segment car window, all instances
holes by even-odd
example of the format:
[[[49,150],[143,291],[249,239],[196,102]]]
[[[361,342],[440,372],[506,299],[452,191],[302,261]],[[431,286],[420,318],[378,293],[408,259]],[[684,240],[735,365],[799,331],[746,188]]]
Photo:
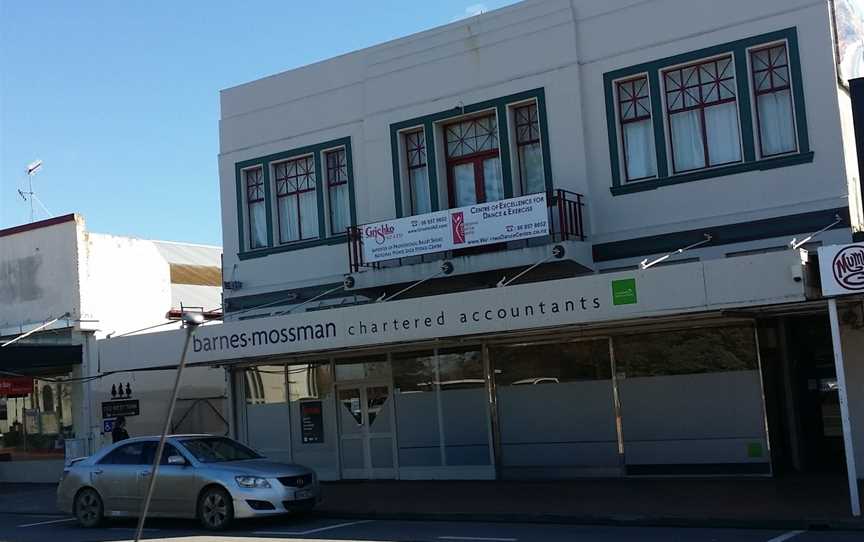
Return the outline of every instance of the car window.
[[[158,442],[147,442],[144,448],[143,454],[144,460],[143,462],[149,465],[152,465],[155,453],[158,446]],[[168,457],[174,455],[178,455],[182,456],[172,444],[166,442],[164,448],[160,465],[168,465]]]
[[[249,448],[233,440],[223,437],[211,437],[209,438],[203,438],[185,439],[181,441],[184,447],[199,461],[207,463],[244,460],[261,458],[261,456]]]
[[[136,442],[123,445],[109,453],[99,461],[99,464],[129,465],[146,464],[145,449],[145,444],[150,444],[143,442]]]

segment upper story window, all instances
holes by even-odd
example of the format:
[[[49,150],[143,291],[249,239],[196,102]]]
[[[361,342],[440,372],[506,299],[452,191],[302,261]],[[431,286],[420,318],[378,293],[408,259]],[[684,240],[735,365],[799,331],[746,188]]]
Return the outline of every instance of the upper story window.
[[[327,176],[327,186],[330,234],[337,235],[344,233],[350,224],[349,192],[346,153],[345,147],[325,152],[325,157]]]
[[[274,177],[276,188],[276,207],[278,220],[279,242],[285,243],[318,237],[318,206],[316,188],[315,164],[313,155],[277,163],[274,167]]]
[[[516,138],[516,145],[518,161],[520,186],[522,194],[529,194],[546,191],[546,187],[541,140],[538,108],[536,102],[518,106],[513,109]]]
[[[760,153],[762,157],[769,157],[796,151],[797,147],[794,106],[792,98],[791,83],[787,47],[785,43],[750,50],[750,63],[756,115]]]
[[[504,193],[502,171],[499,156],[498,130],[495,113],[449,124],[444,127],[447,159],[449,204],[451,208],[504,199]]]
[[[678,173],[733,163],[741,161],[741,146],[736,95],[736,85],[732,55],[720,57],[664,71],[663,78],[670,146],[672,154],[673,172]]]
[[[656,157],[648,79],[646,74],[638,77],[616,82],[617,112],[620,132],[625,178],[628,181],[642,180],[656,176]]]
[[[409,194],[410,213],[414,215],[427,213],[431,212],[431,204],[429,186],[425,129],[421,129],[414,131],[403,133],[403,146],[406,154],[405,158],[407,169],[407,183]]]
[[[244,183],[246,195],[248,235],[249,245],[252,249],[263,247],[267,245],[267,231],[266,212],[265,191],[262,166],[243,170]]]

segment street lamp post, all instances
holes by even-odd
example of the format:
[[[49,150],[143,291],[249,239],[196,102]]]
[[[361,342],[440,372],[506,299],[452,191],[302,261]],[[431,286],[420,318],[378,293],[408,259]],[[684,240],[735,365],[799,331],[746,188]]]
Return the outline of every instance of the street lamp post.
[[[187,332],[184,345],[176,374],[171,398],[159,442],[155,454],[148,486],[136,531],[135,542],[139,542],[141,538],[158,472],[165,443],[171,424],[178,394],[182,373],[185,367],[188,349],[192,337],[196,329],[204,320],[203,314],[186,312],[181,318]]]

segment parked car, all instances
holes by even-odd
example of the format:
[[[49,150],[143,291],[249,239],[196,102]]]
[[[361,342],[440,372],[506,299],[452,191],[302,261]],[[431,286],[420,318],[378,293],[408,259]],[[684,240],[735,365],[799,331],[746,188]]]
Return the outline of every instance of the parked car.
[[[320,501],[320,487],[315,473],[306,467],[270,461],[246,446],[227,437],[207,435],[174,435],[167,438],[147,517],[197,518],[206,529],[224,530],[236,519],[275,515],[311,509]],[[150,478],[158,437],[140,437],[125,440],[104,449],[91,457],[75,460],[65,468],[57,491],[58,507],[64,512],[72,514],[83,527],[95,527],[106,517],[132,517],[140,514]]]

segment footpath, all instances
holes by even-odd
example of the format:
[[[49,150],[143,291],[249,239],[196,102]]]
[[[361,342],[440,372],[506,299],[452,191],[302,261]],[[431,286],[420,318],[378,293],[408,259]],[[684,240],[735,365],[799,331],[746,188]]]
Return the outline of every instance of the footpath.
[[[489,481],[382,481],[334,482],[321,484],[325,501],[313,514],[326,517],[377,519],[472,521],[654,526],[864,530],[864,520],[851,517],[845,478],[824,476],[771,479],[599,479],[545,482]],[[56,514],[55,484],[12,484],[2,483],[0,487],[0,514]]]

